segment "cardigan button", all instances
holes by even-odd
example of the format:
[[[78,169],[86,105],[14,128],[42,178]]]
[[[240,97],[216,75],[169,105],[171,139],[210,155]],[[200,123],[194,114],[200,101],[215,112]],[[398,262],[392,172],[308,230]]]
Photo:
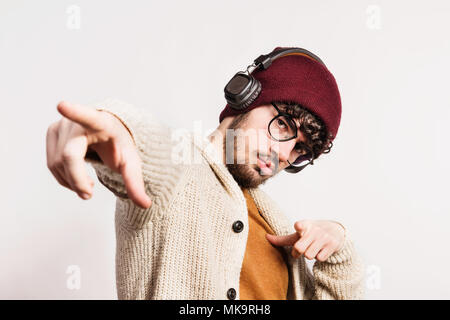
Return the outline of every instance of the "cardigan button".
[[[227,295],[228,299],[233,300],[235,300],[236,296],[236,290],[234,288],[230,288],[227,292]]]
[[[232,226],[234,232],[239,233],[243,230],[244,226],[243,222],[239,220],[238,220],[234,222]]]

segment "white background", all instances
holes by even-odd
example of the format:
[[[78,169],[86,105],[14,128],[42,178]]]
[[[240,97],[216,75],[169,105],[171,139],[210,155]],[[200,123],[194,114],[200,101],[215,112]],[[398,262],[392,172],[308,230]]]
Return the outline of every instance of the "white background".
[[[108,97],[118,98],[147,109],[163,122],[173,127],[192,129],[194,121],[201,121],[206,131],[215,128],[224,105],[223,88],[234,73],[246,67],[254,58],[279,46],[298,46],[312,51],[325,62],[336,78],[341,92],[343,107],[341,126],[332,151],[300,174],[292,175],[284,172],[263,186],[293,220],[310,219],[334,219],[346,224],[367,268],[367,299],[450,299],[449,227],[450,223],[448,147],[450,50],[449,31],[450,2],[446,1],[230,1],[2,1],[0,5],[0,146],[1,158],[0,299],[115,299],[115,269],[114,196],[98,182],[91,167],[89,171],[96,181],[93,198],[86,202],[57,183],[46,166],[45,139],[47,127],[60,118],[55,106],[62,99],[80,103],[90,103]],[[68,268],[73,265],[80,269],[81,285],[79,289],[68,289]],[[80,11],[79,22],[75,16],[77,7]]]

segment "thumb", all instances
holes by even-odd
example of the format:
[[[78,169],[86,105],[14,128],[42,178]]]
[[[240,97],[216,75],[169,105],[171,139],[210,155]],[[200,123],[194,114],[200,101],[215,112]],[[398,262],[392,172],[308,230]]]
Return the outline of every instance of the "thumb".
[[[294,233],[292,234],[283,236],[279,236],[270,234],[266,234],[266,239],[272,244],[276,246],[291,246],[295,244],[298,240],[299,239],[299,235],[298,233]]]

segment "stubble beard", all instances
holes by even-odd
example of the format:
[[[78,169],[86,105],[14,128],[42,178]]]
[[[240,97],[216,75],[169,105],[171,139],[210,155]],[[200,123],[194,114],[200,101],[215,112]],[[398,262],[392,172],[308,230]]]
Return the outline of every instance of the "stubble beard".
[[[263,175],[259,167],[248,163],[248,159],[245,160],[246,163],[238,163],[237,158],[238,152],[241,152],[238,149],[238,144],[230,140],[235,140],[235,138],[228,140],[226,139],[227,135],[223,136],[223,151],[226,156],[227,149],[228,150],[234,149],[233,155],[234,157],[232,163],[227,163],[231,161],[226,161],[226,166],[228,170],[241,188],[255,188],[260,185],[265,183],[268,180],[269,176]],[[237,116],[230,125],[228,129],[232,129],[234,130],[242,128],[246,121],[248,117],[247,112],[241,116]],[[227,155],[225,158],[228,159]]]

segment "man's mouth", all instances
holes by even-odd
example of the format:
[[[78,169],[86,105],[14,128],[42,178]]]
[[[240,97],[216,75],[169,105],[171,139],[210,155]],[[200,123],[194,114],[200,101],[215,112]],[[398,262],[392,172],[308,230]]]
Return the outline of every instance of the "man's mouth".
[[[271,175],[272,173],[271,165],[270,161],[266,162],[262,160],[258,157],[257,160],[258,165],[264,175]]]

